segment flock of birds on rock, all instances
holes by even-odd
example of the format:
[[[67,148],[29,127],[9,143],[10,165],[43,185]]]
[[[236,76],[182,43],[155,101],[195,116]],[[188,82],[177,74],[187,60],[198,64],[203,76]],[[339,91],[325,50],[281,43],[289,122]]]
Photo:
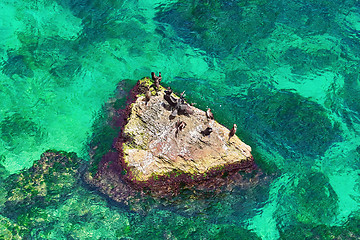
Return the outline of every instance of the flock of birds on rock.
[[[175,118],[179,114],[192,114],[193,110],[189,104],[185,102],[184,95],[185,91],[180,94],[180,98],[176,98],[172,96],[173,92],[169,86],[165,92],[164,98],[171,108],[172,112],[169,117],[171,119]],[[149,88],[153,88],[157,93],[160,89],[160,83],[162,79],[160,71],[158,76],[153,72],[151,72],[151,76],[154,83],[149,87],[145,93],[145,106],[149,102],[152,95]],[[178,133],[185,128],[187,124],[179,119],[175,125],[176,130],[175,133],[175,137],[177,137]],[[204,136],[209,136],[213,131],[211,127],[208,127],[200,133]],[[235,135],[237,129],[237,125],[233,123],[233,126],[229,133],[229,139]],[[209,107],[206,112],[206,116],[208,120],[214,120],[214,116]]]

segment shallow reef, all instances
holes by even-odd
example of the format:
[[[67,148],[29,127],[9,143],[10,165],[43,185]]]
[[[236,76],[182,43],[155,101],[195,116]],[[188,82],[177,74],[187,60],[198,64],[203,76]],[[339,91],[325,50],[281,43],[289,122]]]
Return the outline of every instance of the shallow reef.
[[[100,236],[108,239],[131,238],[146,238],[150,236],[156,238],[197,238],[206,237],[214,239],[220,239],[227,235],[235,238],[240,234],[246,239],[257,239],[256,235],[252,232],[233,223],[224,222],[218,217],[227,213],[220,211],[216,217],[218,224],[214,225],[211,220],[207,226],[203,224],[204,219],[201,213],[205,211],[218,211],[221,204],[221,199],[227,199],[235,205],[237,200],[231,195],[240,191],[245,191],[248,197],[259,194],[267,198],[258,191],[246,192],[249,188],[237,186],[232,191],[216,192],[205,191],[194,200],[194,192],[190,189],[184,189],[182,193],[170,201],[138,194],[132,196],[132,205],[120,205],[94,191],[81,181],[81,175],[87,164],[77,157],[75,153],[69,153],[50,150],[41,155],[41,160],[36,161],[31,168],[9,176],[4,184],[6,191],[5,201],[1,204],[0,227],[0,237],[11,239],[17,239],[30,238],[34,239],[64,237],[77,239],[94,236]],[[208,198],[219,199],[208,206]],[[254,176],[243,176],[246,178]],[[232,229],[231,233],[227,232]],[[246,185],[246,181],[242,182]]]
[[[19,220],[20,219],[26,221],[26,217],[29,212],[36,209],[40,206],[43,207],[64,200],[73,190],[79,180],[80,174],[80,165],[82,160],[77,157],[75,153],[57,152],[49,151],[44,153],[39,161],[35,162],[33,166],[29,169],[13,175],[9,176],[7,180],[9,182],[6,186],[7,193],[4,211],[8,213],[8,217]]]

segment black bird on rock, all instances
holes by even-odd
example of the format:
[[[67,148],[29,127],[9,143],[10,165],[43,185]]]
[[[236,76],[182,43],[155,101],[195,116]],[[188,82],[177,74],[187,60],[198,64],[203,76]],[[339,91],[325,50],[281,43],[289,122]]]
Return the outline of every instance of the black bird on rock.
[[[151,74],[152,80],[155,82],[150,86],[155,88],[154,89],[157,91],[160,89],[160,83],[162,79],[161,74],[161,72],[159,72],[159,76],[156,76],[154,72],[151,72]]]
[[[177,104],[177,100],[170,94],[172,94],[172,90],[169,86],[166,91],[165,89],[165,93],[164,98],[168,103],[171,107],[175,107]]]
[[[212,132],[213,131],[211,127],[207,127],[205,130],[201,131],[201,134],[204,136],[209,136]]]
[[[155,83],[156,82],[160,83],[162,79],[161,72],[159,72],[159,76],[156,76],[154,72],[151,72],[152,79]]]
[[[164,98],[171,107],[172,108],[172,112],[170,116],[170,118],[174,118],[175,117],[179,114],[192,114],[193,112],[189,104],[186,103],[184,97],[184,92],[180,94],[180,98],[177,99],[172,96],[172,91],[170,87],[168,87],[168,88],[165,92]]]

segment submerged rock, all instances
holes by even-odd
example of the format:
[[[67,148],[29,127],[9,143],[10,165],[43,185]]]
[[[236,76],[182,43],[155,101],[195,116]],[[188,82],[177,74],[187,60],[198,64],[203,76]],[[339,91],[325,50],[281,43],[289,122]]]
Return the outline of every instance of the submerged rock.
[[[8,239],[19,240],[23,239],[22,235],[24,235],[22,234],[28,230],[21,226],[20,226],[9,219],[1,215],[0,216],[0,239]]]
[[[254,170],[255,166],[250,147],[241,141],[236,135],[229,137],[230,130],[220,124],[214,120],[208,119],[205,112],[189,105],[182,96],[178,97],[162,87],[154,88],[151,79],[145,78],[138,82],[131,92],[126,110],[118,110],[112,116],[122,116],[116,122],[120,123],[122,131],[114,143],[117,152],[110,152],[104,156],[96,168],[96,173],[89,172],[85,176],[85,180],[107,195],[116,200],[128,199],[131,194],[129,188],[140,190],[149,190],[153,193],[173,194],[185,186],[219,187],[227,183],[226,176],[236,174],[239,170],[248,171]],[[150,91],[150,99],[146,93]]]
[[[28,213],[29,209],[33,209],[38,207],[42,207],[62,201],[68,195],[71,193],[76,184],[80,179],[80,168],[82,160],[77,157],[75,153],[58,152],[48,151],[41,155],[40,160],[36,161],[30,169],[24,170],[18,174],[14,174],[5,179],[8,183],[6,186],[7,193],[4,210],[9,218],[19,220]]]

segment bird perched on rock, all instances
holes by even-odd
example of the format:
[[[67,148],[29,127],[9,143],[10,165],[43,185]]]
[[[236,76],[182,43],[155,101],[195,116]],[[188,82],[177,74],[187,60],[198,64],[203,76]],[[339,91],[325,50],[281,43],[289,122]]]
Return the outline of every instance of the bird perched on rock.
[[[164,99],[168,102],[171,107],[175,107],[177,104],[177,100],[171,95],[173,91],[172,90],[169,86],[166,91],[165,89],[165,92]]]
[[[145,92],[145,105],[148,105],[146,104],[150,101],[151,95],[151,93],[149,89]]]
[[[156,76],[154,72],[151,72],[152,79],[155,83],[156,81],[160,83],[162,79],[161,74],[161,72],[159,72],[159,76]]]
[[[181,104],[185,104],[185,97],[184,99],[185,95],[185,93],[184,95],[185,91],[183,91],[180,95],[180,102]]]
[[[179,131],[181,131],[185,128],[187,124],[183,121],[178,120],[176,123],[175,127],[176,127],[175,137],[177,137]]]
[[[213,113],[212,113],[210,108],[208,108],[206,112],[206,117],[207,115],[208,120],[213,120],[214,118]]]
[[[201,131],[201,134],[204,136],[209,136],[212,131],[213,131],[211,127],[207,127],[205,130]]]
[[[161,74],[161,72],[159,72],[159,76],[156,76],[154,72],[151,72],[151,75],[153,82],[154,80],[154,84],[150,85],[155,88],[156,91],[158,91],[160,87],[160,83],[162,79]]]
[[[185,91],[180,94],[180,98],[175,99],[172,95],[171,97],[172,91],[170,87],[169,86],[167,90],[165,90],[165,92],[164,99],[168,102],[171,107],[172,112],[170,116],[168,117],[171,119],[175,118],[178,114],[193,114],[193,110],[189,104],[185,102],[184,95],[184,93]]]
[[[230,130],[229,135],[229,141],[230,139],[230,138],[234,136],[236,132],[237,128],[237,126],[238,125],[234,124],[232,129]]]
[[[172,91],[173,92],[171,88],[170,87],[166,87],[168,88],[164,91],[166,95],[171,95]]]

